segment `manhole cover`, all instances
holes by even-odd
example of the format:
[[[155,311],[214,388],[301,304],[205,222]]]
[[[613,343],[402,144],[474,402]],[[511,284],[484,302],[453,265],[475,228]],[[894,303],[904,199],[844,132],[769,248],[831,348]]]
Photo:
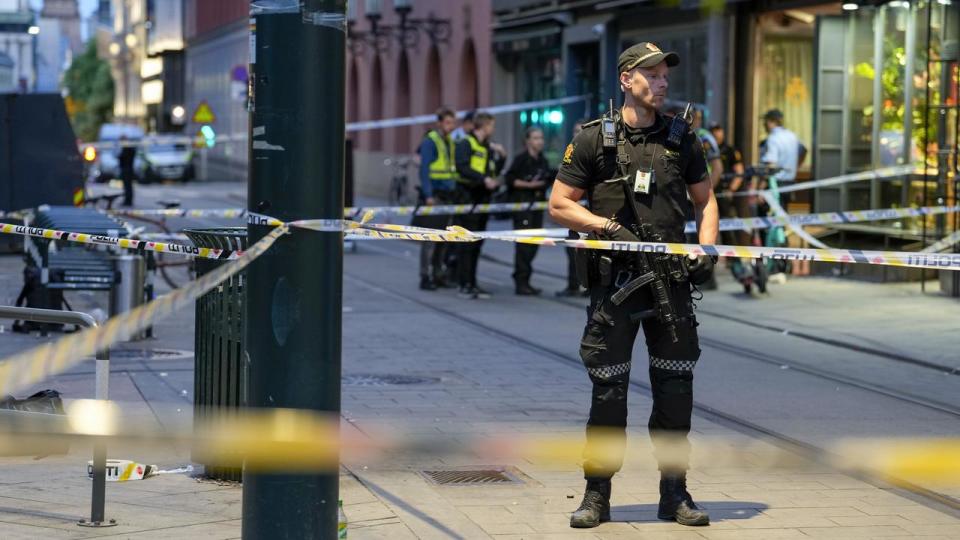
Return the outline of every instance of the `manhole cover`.
[[[519,484],[523,483],[518,476],[509,471],[506,467],[489,467],[477,469],[441,469],[420,471],[421,475],[430,482],[439,485],[496,485]]]
[[[109,352],[111,360],[176,360],[193,358],[194,355],[192,351],[168,349],[124,348],[112,349]]]
[[[432,384],[440,382],[440,378],[389,374],[382,375],[372,374],[352,374],[352,375],[342,375],[342,384],[352,386],[382,386],[405,385]]]

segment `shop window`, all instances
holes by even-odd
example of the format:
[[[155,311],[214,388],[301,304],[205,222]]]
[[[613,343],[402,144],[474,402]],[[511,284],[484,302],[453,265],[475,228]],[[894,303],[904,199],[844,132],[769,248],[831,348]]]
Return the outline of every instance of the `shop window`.
[[[760,113],[772,109],[780,109],[784,115],[784,126],[794,132],[805,147],[811,148],[813,125],[813,91],[812,86],[814,66],[813,42],[808,38],[800,37],[771,35],[764,39],[761,54],[761,64],[764,76],[760,79],[758,102]],[[809,161],[802,169],[809,169]]]

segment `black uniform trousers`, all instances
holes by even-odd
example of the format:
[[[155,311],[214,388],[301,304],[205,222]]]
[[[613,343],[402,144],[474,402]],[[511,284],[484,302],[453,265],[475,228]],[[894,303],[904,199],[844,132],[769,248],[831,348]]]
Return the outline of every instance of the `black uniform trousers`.
[[[477,266],[483,241],[476,242],[463,242],[457,243],[457,274],[460,287],[477,287]],[[455,216],[454,223],[471,231],[482,231],[486,230],[489,214],[484,213],[480,214],[466,214]],[[459,201],[480,204],[487,202],[488,196],[479,188],[469,189],[458,186],[457,195]]]
[[[420,257],[420,277],[437,281],[444,279],[444,271],[447,252],[449,245],[445,242],[422,242]],[[410,222],[414,226],[438,229],[444,229],[452,223],[451,215],[435,215],[426,216],[418,215]],[[436,204],[455,204],[454,192],[437,190],[432,194]]]
[[[513,277],[517,286],[524,284],[528,284],[533,273],[532,263],[538,250],[538,246],[534,244],[529,244],[515,243],[515,250],[514,269]],[[542,211],[515,213],[513,219],[514,229],[522,229],[541,228],[543,225],[544,217]]]
[[[626,444],[627,401],[633,344],[642,325],[649,355],[649,375],[653,398],[653,406],[648,425],[660,469],[666,472],[682,472],[687,469],[689,450],[687,435],[690,429],[693,400],[693,370],[700,353],[689,283],[670,281],[671,300],[678,317],[683,317],[675,324],[678,342],[674,343],[664,324],[654,316],[635,323],[630,316],[648,310],[654,306],[649,286],[637,291],[617,307],[609,298],[619,289],[616,285],[590,287],[591,303],[587,310],[588,319],[581,343],[580,354],[593,386],[591,407],[586,431],[587,441],[583,457],[584,476],[588,480],[610,479],[621,468]],[[620,284],[628,282],[627,276],[621,274]]]

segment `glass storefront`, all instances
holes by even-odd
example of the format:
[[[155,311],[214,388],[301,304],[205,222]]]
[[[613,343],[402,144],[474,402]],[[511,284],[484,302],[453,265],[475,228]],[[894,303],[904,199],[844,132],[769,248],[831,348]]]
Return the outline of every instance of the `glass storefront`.
[[[839,187],[818,190],[814,201],[818,211],[931,205],[954,195],[956,132],[956,102],[951,89],[957,85],[955,71],[957,9],[940,1],[894,1],[876,7],[864,6],[848,12],[826,6],[809,9],[816,15],[813,59],[814,103],[809,111],[796,107],[792,109],[797,118],[811,117],[812,137],[815,147],[813,177],[820,178],[890,166],[912,164],[916,173],[891,181],[856,182]],[[761,59],[775,77],[758,85],[757,106],[767,102],[782,102],[785,115],[790,118],[786,87],[792,74],[804,68],[789,67],[789,40],[779,36],[763,36]],[[804,140],[802,121],[789,126]],[[905,229],[921,225],[920,221],[901,223]],[[933,226],[933,217],[926,225]]]

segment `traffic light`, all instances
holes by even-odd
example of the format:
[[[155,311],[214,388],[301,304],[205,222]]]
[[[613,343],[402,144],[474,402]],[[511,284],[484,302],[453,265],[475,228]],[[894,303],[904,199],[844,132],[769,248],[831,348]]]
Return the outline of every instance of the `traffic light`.
[[[199,130],[204,139],[205,144],[209,148],[214,148],[216,141],[216,135],[214,129],[209,125],[205,125]]]

